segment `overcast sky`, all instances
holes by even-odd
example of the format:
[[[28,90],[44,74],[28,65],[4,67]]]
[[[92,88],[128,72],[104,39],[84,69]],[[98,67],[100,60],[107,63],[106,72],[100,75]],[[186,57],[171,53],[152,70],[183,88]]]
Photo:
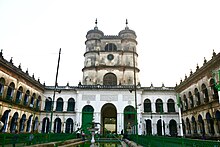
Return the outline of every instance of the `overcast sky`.
[[[36,78],[40,78],[41,82],[47,85],[54,85],[56,70],[59,48],[62,48],[58,81],[59,85],[66,85],[67,81],[72,86],[76,86],[82,79],[82,69],[84,65],[84,58],[86,34],[89,30],[94,28],[96,17],[98,20],[98,28],[103,31],[105,35],[117,35],[121,30],[125,28],[125,20],[128,19],[128,27],[136,32],[138,44],[137,49],[139,55],[138,60],[139,63],[141,86],[150,86],[151,82],[155,86],[161,86],[163,82],[167,86],[174,86],[179,83],[180,79],[184,79],[186,73],[187,77],[192,69],[194,73],[197,64],[201,67],[205,58],[210,61],[214,49],[216,53],[220,52],[220,0],[150,0],[108,0],[47,0],[0,0],[0,49],[3,49],[4,58],[8,60],[12,57],[15,66],[21,65],[23,71],[28,70],[30,75],[34,74]]]

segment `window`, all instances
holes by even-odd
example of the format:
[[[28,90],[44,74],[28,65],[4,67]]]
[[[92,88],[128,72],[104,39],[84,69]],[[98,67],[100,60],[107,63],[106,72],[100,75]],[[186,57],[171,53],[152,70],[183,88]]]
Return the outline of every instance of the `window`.
[[[63,99],[62,98],[58,98],[57,100],[56,111],[63,111]]]
[[[3,94],[5,81],[4,78],[0,78],[0,96],[4,95]]]
[[[151,112],[152,111],[151,108],[151,101],[148,99],[147,98],[144,102],[144,112]]]
[[[169,99],[167,104],[168,112],[175,112],[175,103],[173,99]]]
[[[26,105],[28,104],[28,100],[30,95],[30,91],[28,89],[25,94],[23,104]]]
[[[46,98],[45,105],[45,109],[43,110],[47,111],[51,111],[52,100],[49,96],[47,100]]]
[[[72,98],[71,97],[68,101],[68,104],[67,111],[74,111],[75,107],[75,100]]]
[[[41,96],[40,95],[36,101],[36,109],[39,110],[41,100]]]
[[[115,74],[111,73],[108,73],[104,76],[103,81],[103,85],[117,85],[117,78]]]
[[[209,100],[208,89],[207,89],[205,84],[202,84],[202,91],[204,95],[204,102],[208,102]]]
[[[195,88],[194,92],[196,99],[196,104],[197,106],[201,104],[200,95],[200,94],[197,88]]]
[[[213,99],[219,99],[218,90],[216,86],[215,87],[215,83],[214,79],[211,79],[210,81],[210,85],[212,92]]]
[[[34,106],[35,94],[36,93],[34,93],[31,98],[30,105],[30,107],[33,107]]]
[[[117,48],[115,44],[111,43],[107,44],[105,47],[105,51],[117,51]]]
[[[20,103],[22,97],[23,87],[22,89],[21,85],[17,91],[16,96],[16,103]]]
[[[157,99],[156,102],[156,112],[163,112],[163,103],[161,99]]]
[[[185,94],[184,94],[183,98],[184,100],[184,104],[185,110],[188,110],[188,101]]]
[[[188,95],[189,97],[190,107],[193,108],[194,106],[193,96],[190,90]]]
[[[9,100],[12,100],[14,92],[15,86],[15,85],[12,81],[8,87],[6,98]]]

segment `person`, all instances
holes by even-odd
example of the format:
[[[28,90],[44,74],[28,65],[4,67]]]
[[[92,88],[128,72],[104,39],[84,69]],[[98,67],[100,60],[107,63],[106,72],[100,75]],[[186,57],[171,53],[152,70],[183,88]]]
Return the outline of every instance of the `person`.
[[[85,141],[85,134],[82,130],[82,140]]]
[[[15,134],[12,139],[13,141],[13,147],[15,147],[18,140],[18,130],[15,130]]]

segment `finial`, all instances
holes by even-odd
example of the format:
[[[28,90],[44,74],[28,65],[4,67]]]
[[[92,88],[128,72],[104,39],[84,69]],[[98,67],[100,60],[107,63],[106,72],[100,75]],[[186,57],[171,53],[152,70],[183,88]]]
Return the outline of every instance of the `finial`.
[[[162,83],[162,87],[165,87],[164,83]]]
[[[40,83],[40,79],[39,76],[37,81]]]
[[[95,21],[95,25],[97,28],[97,17]]]
[[[21,68],[21,62],[18,67],[20,70]]]
[[[208,63],[207,62],[206,58],[204,56],[204,64]]]
[[[30,74],[28,72],[28,68],[27,67],[26,74]]]
[[[151,81],[151,86],[149,87],[153,87],[153,83]]]
[[[11,63],[13,64],[13,57],[11,57],[10,62]]]
[[[197,62],[196,70],[200,69],[199,68],[198,64]]]
[[[194,74],[193,73],[191,68],[190,71],[190,75]]]
[[[185,73],[185,81],[187,79],[187,75]]]
[[[32,78],[35,79],[34,74],[33,72]]]
[[[69,87],[69,83],[68,81],[66,86]]]
[[[1,49],[0,56],[1,57],[3,57],[3,49]]]
[[[177,82],[176,84],[176,88],[178,86]]]
[[[216,54],[213,48],[213,54],[212,58],[216,56]]]
[[[180,79],[180,83],[182,83],[182,79]]]
[[[125,29],[129,29],[128,26],[128,20],[126,18],[126,25]]]
[[[44,80],[43,86],[45,87],[46,85]]]

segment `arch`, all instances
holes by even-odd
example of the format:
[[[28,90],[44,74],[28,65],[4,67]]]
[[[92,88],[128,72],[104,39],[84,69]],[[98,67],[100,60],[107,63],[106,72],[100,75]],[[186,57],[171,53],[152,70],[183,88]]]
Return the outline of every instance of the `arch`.
[[[169,123],[169,132],[171,136],[177,136],[177,122],[173,119],[171,119]]]
[[[134,107],[129,105],[128,107],[127,105],[124,109],[124,126],[125,134],[132,134],[130,133],[135,132],[135,126],[134,128],[135,123],[136,111]]]
[[[75,109],[75,100],[73,98],[69,98],[68,101],[67,111],[74,111]]]
[[[38,124],[39,122],[38,117],[35,117],[33,124],[32,130],[36,133],[38,129]]]
[[[103,85],[117,85],[117,76],[115,74],[111,73],[108,73],[104,75],[103,80]]]
[[[11,100],[12,100],[14,92],[15,86],[15,85],[12,81],[8,87],[6,95],[6,99]]]
[[[152,135],[152,123],[150,119],[146,120],[145,119],[146,127],[146,135]]]
[[[1,120],[4,124],[4,125],[1,130],[1,132],[5,132],[8,130],[6,130],[8,122],[9,122],[9,114],[11,110],[6,110],[3,114],[1,118]]]
[[[200,131],[200,134],[203,134],[204,136],[205,132],[205,128],[204,121],[201,115],[199,113],[198,118],[198,123]]]
[[[26,119],[26,114],[23,114],[20,120],[20,123],[19,132],[22,132],[20,133],[24,132],[25,123]]]
[[[34,92],[33,95],[31,97],[30,101],[30,105],[29,105],[32,109],[34,106],[34,101],[36,97],[36,94]]]
[[[216,121],[217,128],[217,132],[220,133],[220,111],[218,109],[215,114],[215,116],[217,123]]]
[[[160,136],[164,135],[165,129],[165,124],[163,120],[163,134],[162,131],[162,122],[161,124],[162,120],[160,118],[157,122],[157,135]]]
[[[144,102],[144,112],[152,112],[151,105],[151,101],[149,99],[145,99]]]
[[[73,119],[72,118],[68,118],[66,121],[66,128],[65,133],[72,133],[73,131],[73,127],[74,127],[73,123]]]
[[[87,127],[90,127],[93,119],[94,108],[90,105],[87,105],[83,107],[82,112],[82,127],[84,131],[85,134],[88,134],[89,132],[87,129]]]
[[[194,134],[197,134],[197,124],[194,116],[193,115],[191,119],[192,125],[192,129]]]
[[[185,110],[188,110],[188,101],[185,94],[183,96],[184,106]]]
[[[18,112],[15,112],[11,120],[10,129],[10,133],[14,133],[17,128],[18,124],[17,120],[18,122]]]
[[[41,96],[38,96],[37,100],[36,101],[36,110],[39,110],[40,108],[41,100]]]
[[[158,112],[162,113],[163,111],[163,101],[161,99],[157,99],[155,104],[156,106],[156,112]]]
[[[214,126],[214,122],[212,117],[211,116],[209,112],[207,114],[206,112],[206,117],[208,128],[208,132],[213,135],[215,134]]]
[[[45,101],[45,106],[44,110],[48,112],[51,111],[52,102],[52,98],[48,97]]]
[[[105,47],[105,51],[117,51],[117,46],[116,45],[112,43],[108,43]]]
[[[209,102],[209,99],[208,90],[205,84],[203,83],[201,87],[202,88],[202,92],[204,95],[204,101],[205,103]]]
[[[102,106],[101,111],[101,123],[103,127],[101,131],[104,133],[102,134],[107,134],[111,132],[112,133],[117,133],[117,110],[115,106],[116,105],[114,105],[110,103],[106,103],[106,104]],[[107,132],[106,130],[107,128]]]
[[[61,133],[61,119],[60,118],[56,118],[54,122],[54,133]]]
[[[186,132],[186,128],[184,120],[182,118],[182,125],[183,133],[185,136]]]
[[[188,132],[188,134],[191,134],[191,127],[190,122],[188,116],[186,119],[186,128]]]
[[[27,124],[26,132],[31,132],[32,119],[33,115],[30,115],[28,119]]]
[[[23,103],[26,107],[28,104],[28,103],[30,95],[30,91],[28,90],[27,90],[24,96],[24,100]]]
[[[23,87],[21,85],[17,91],[16,96],[16,101],[14,102],[19,103],[20,103],[21,99],[22,99]]]
[[[212,92],[213,99],[219,99],[218,90],[216,86],[215,85],[215,81],[212,77],[210,80],[210,85]]]
[[[197,106],[201,104],[200,95],[200,94],[197,88],[194,89],[194,94],[196,98],[196,104]]]
[[[48,133],[49,132],[49,128],[50,122],[48,117],[45,117],[42,122],[42,131],[40,132],[44,133]]]
[[[0,96],[3,96],[4,89],[5,83],[5,79],[1,77],[0,80]]]
[[[190,90],[188,94],[190,106],[192,109],[194,107],[194,103],[193,96],[191,91]]]
[[[168,112],[175,112],[175,103],[173,99],[169,99],[167,104]]]
[[[57,99],[56,107],[56,111],[63,111],[63,99],[61,97]]]

